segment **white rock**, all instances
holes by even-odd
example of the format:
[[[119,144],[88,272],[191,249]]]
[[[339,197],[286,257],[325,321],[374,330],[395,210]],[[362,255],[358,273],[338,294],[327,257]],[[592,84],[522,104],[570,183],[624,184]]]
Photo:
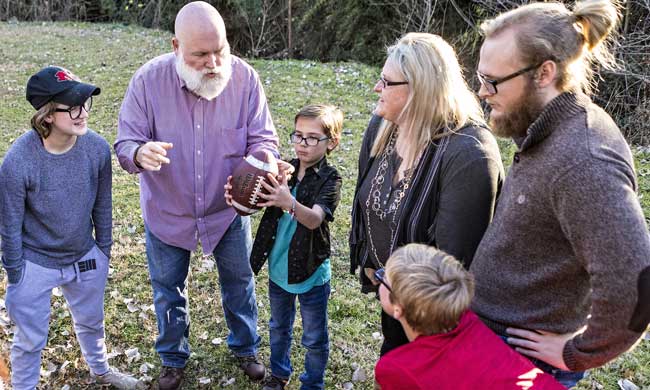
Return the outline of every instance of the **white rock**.
[[[139,371],[141,374],[145,374],[150,370],[148,369],[152,369],[154,366],[153,364],[145,362],[140,366]]]
[[[355,382],[361,382],[366,381],[367,377],[365,371],[363,367],[358,367],[353,373],[352,377],[352,381]]]
[[[201,384],[203,385],[211,383],[211,379],[209,378],[203,377],[198,379],[199,384]]]
[[[344,383],[342,387],[343,387],[344,390],[349,390],[353,389],[354,386],[353,385],[351,382],[348,382]]]
[[[373,332],[372,335],[373,339],[378,340],[382,338],[382,336],[380,332]]]
[[[107,354],[107,359],[111,359],[122,354],[122,353],[119,349],[115,349]]]
[[[626,379],[619,379],[619,381],[617,382],[621,390],[639,390],[639,387],[630,381]]]
[[[208,333],[209,332],[205,331],[198,337],[203,340],[207,340],[208,338]]]
[[[130,363],[135,361],[136,362],[140,360],[141,356],[137,347],[129,349],[128,349],[124,352],[127,357],[127,362]]]
[[[211,343],[215,345],[219,345],[222,344],[223,340],[219,337],[216,338],[212,339]]]
[[[63,295],[62,291],[59,287],[55,287],[52,291],[53,295],[57,297],[61,297]]]
[[[67,384],[65,385],[60,389],[63,390],[70,390],[70,385]]]

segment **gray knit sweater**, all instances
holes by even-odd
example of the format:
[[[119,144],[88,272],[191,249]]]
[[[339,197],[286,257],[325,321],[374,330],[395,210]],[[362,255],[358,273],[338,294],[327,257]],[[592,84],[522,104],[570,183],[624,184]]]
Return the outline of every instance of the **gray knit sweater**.
[[[587,330],[566,343],[563,353],[565,364],[572,370],[583,370],[604,364],[632,346],[646,327],[650,313],[650,303],[647,299],[650,286],[650,237],[636,193],[637,185],[631,152],[619,130],[610,117],[586,97],[567,93],[559,96],[549,103],[540,117],[529,127],[527,137],[516,141],[519,147],[499,198],[495,217],[477,250],[471,269],[476,279],[476,294],[472,308],[496,332],[502,334],[507,326],[563,333],[576,331],[586,324]]]
[[[50,268],[60,268],[75,262],[96,244],[110,258],[112,217],[111,206],[111,161],[110,146],[102,137],[89,130],[87,134],[78,137],[74,146],[67,152],[57,155],[47,152],[36,131],[29,131],[16,140],[6,155],[0,169],[0,197],[3,264],[12,283],[17,282],[25,260]]]

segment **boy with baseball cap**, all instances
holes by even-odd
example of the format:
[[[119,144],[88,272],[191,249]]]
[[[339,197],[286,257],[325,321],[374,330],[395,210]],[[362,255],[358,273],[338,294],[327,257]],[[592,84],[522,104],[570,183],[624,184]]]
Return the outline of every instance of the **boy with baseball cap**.
[[[111,158],[110,147],[102,137],[87,128],[88,114],[92,106],[92,97],[101,93],[99,88],[82,82],[65,68],[49,66],[29,78],[26,91],[27,99],[37,111],[31,119],[32,129],[17,139],[7,153],[0,169],[0,229],[2,237],[2,263],[7,272],[6,309],[16,328],[11,349],[12,385],[14,390],[35,389],[40,377],[41,352],[47,343],[52,289],[57,287],[61,289],[70,309],[79,345],[92,374],[98,383],[111,385],[119,389],[137,389],[145,385],[134,378],[109,367],[105,343],[103,302],[112,242]]]

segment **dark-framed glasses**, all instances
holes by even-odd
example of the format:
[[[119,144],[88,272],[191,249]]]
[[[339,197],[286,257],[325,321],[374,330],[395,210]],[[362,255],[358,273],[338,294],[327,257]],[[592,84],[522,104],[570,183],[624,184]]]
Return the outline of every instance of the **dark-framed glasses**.
[[[388,283],[387,284],[385,273],[385,268],[380,268],[375,271],[374,276],[376,280],[382,284],[387,288],[389,292],[392,292],[392,290]]]
[[[318,145],[321,141],[325,141],[330,139],[331,138],[326,136],[319,138],[311,136],[305,137],[295,132],[290,133],[290,142],[294,144],[298,144],[303,143],[303,140],[306,146],[314,146]]]
[[[512,79],[525,73],[535,69],[542,65],[543,62],[527,67],[503,77],[496,79],[491,79],[486,76],[480,72],[476,72],[478,78],[480,82],[485,88],[489,95],[493,95],[498,93],[497,86],[499,84]]]
[[[92,96],[85,101],[83,105],[78,106],[74,106],[66,109],[60,108],[55,109],[56,112],[68,112],[69,116],[73,121],[81,117],[82,109],[89,113],[92,107]]]
[[[380,76],[379,81],[381,84],[383,89],[387,87],[392,86],[405,85],[410,83],[407,81],[392,81],[386,80],[384,76],[382,76],[384,75]]]

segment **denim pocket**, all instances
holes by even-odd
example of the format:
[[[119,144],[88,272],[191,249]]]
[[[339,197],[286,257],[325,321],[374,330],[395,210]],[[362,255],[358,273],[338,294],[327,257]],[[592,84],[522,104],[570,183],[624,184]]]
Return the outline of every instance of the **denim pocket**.
[[[86,281],[106,276],[108,271],[108,258],[96,245],[79,260],[75,264],[76,271],[79,273],[79,277],[81,281]]]

